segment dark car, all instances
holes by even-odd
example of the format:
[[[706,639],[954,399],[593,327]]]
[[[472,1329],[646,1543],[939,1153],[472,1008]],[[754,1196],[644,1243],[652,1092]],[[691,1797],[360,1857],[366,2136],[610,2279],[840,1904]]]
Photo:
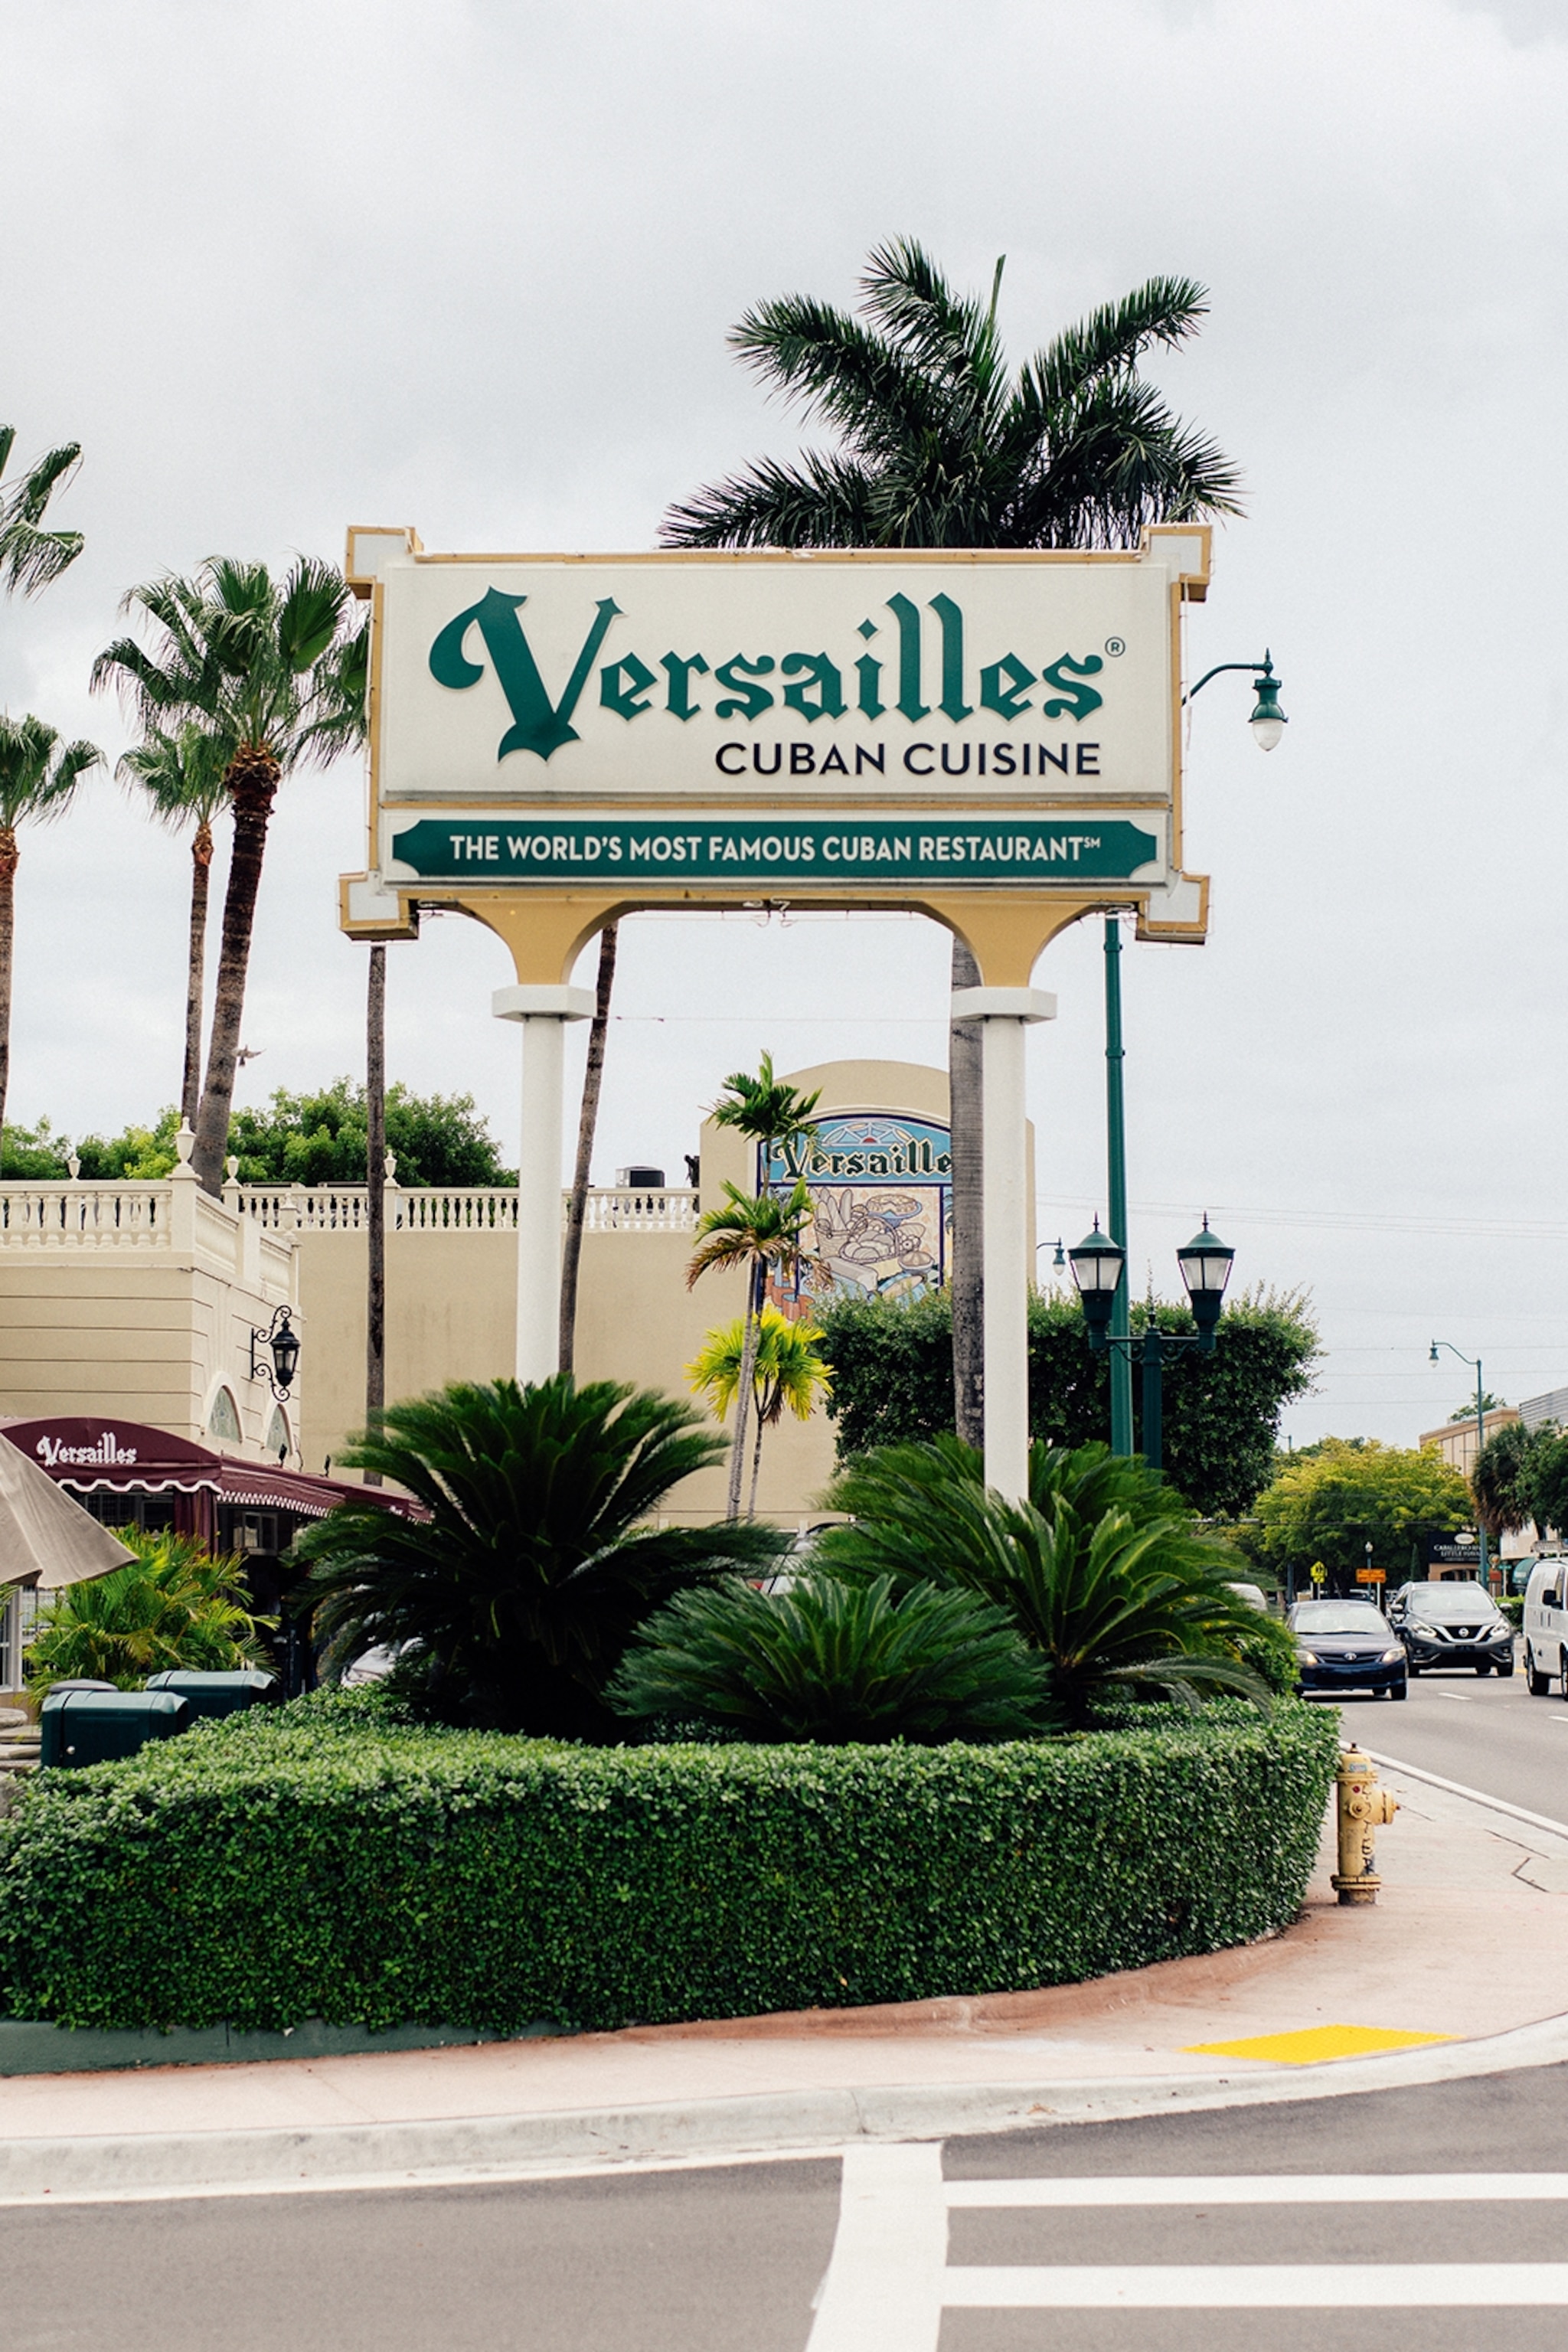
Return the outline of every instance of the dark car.
[[[1411,1675],[1431,1669],[1454,1667],[1511,1677],[1514,1672],[1514,1629],[1482,1587],[1471,1580],[1410,1582],[1397,1590],[1390,1603],[1389,1622],[1404,1642]]]
[[[1295,1604],[1287,1619],[1297,1642],[1300,1684],[1302,1693],[1364,1689],[1403,1701],[1407,1694],[1406,1652],[1375,1605],[1361,1601],[1314,1600]]]

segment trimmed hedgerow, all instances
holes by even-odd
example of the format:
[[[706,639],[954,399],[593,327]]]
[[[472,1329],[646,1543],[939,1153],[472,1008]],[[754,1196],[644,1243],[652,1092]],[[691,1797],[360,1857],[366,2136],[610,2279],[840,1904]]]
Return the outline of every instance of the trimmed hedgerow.
[[[310,2016],[380,2028],[405,2022],[515,2029],[541,2019],[589,2029],[959,1995],[1067,1982],[1251,1939],[1288,1923],[1300,1906],[1337,1751],[1336,1718],[1287,1700],[1265,1717],[1239,1704],[1142,1710],[1151,1727],[983,1748],[584,1747],[416,1727],[352,1694],[206,1727],[121,1763],[42,1778],[0,1830],[0,2011],[82,2027],[289,2027]]]

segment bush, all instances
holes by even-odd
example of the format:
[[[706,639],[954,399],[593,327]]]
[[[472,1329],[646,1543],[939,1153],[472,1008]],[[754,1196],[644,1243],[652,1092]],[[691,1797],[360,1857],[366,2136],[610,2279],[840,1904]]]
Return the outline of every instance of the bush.
[[[813,1576],[773,1596],[740,1580],[679,1596],[639,1629],[606,1696],[616,1711],[631,1717],[689,1718],[727,1725],[731,1736],[766,1741],[816,1741],[831,1744],[1014,1739],[1039,1732],[1050,1717],[1045,1662],[1030,1654],[1001,1612],[969,1593],[916,1585],[897,1594],[886,1577],[858,1587]]]
[[[1285,1926],[1299,1909],[1318,1841],[1338,1745],[1335,1715],[1286,1700],[1266,1719],[1239,1706],[1182,1718],[1150,1707],[1150,1728],[990,1748],[575,1748],[492,1734],[412,1729],[354,1692],[205,1727],[125,1761],[31,1782],[0,1832],[0,2010],[79,2027],[289,2027],[310,2016],[384,2029],[403,2021],[515,2030],[541,2019],[584,2029],[959,1995],[1066,1982],[1245,1941]]]
[[[28,1689],[42,1696],[58,1679],[81,1677],[110,1681],[122,1689],[141,1689],[151,1674],[168,1669],[222,1671],[271,1664],[258,1629],[275,1627],[276,1620],[253,1615],[242,1564],[238,1557],[209,1555],[198,1540],[165,1530],[153,1532],[126,1527],[115,1532],[138,1557],[109,1573],[66,1587],[45,1603],[26,1652],[25,1669]]]

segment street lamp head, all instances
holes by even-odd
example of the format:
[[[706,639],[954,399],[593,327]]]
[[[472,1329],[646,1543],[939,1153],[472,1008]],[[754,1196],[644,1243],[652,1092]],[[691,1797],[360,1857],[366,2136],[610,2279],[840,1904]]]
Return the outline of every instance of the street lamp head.
[[[279,1310],[276,1329],[270,1335],[268,1343],[274,1364],[277,1390],[285,1393],[290,1389],[297,1370],[300,1349],[300,1342],[289,1321],[288,1309]]]
[[[1434,1340],[1430,1344],[1429,1358],[1430,1362],[1436,1363],[1439,1361],[1438,1344]]]
[[[1236,1252],[1211,1233],[1206,1214],[1201,1231],[1178,1252],[1178,1265],[1201,1338],[1211,1346]]]
[[[1097,1216],[1092,1231],[1068,1255],[1070,1270],[1080,1297],[1091,1346],[1100,1346],[1108,1333],[1114,1302],[1125,1265],[1125,1250],[1100,1228]]]
[[[1254,681],[1258,700],[1248,723],[1256,741],[1264,751],[1272,751],[1279,742],[1288,721],[1279,706],[1279,682],[1273,674],[1270,656],[1267,651],[1262,670]]]

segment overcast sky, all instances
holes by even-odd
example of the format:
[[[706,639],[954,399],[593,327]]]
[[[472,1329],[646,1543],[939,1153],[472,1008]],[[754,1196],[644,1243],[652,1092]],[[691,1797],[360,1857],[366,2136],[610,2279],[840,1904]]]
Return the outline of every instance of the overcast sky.
[[[124,721],[85,681],[128,584],[211,554],[341,556],[347,523],[415,524],[428,548],[647,548],[668,501],[755,455],[794,446],[799,425],[732,363],[723,338],[750,300],[797,289],[848,303],[870,244],[910,234],[975,286],[1006,252],[1001,315],[1014,357],[1155,272],[1193,274],[1213,291],[1201,340],[1159,371],[1164,387],[1245,468],[1248,516],[1218,535],[1215,588],[1189,628],[1194,669],[1274,648],[1290,728],[1267,760],[1247,735],[1247,680],[1217,680],[1194,709],[1186,862],[1215,876],[1210,943],[1126,956],[1133,1276],[1174,1287],[1173,1249],[1205,1208],[1237,1251],[1236,1282],[1311,1288],[1330,1351],[1317,1393],[1287,1419],[1297,1443],[1328,1430],[1407,1441],[1463,1400],[1465,1368],[1424,1361],[1433,1335],[1484,1356],[1488,1386],[1512,1400],[1568,1382],[1563,403],[1568,12],[1560,0],[0,0],[0,215],[5,219],[0,409],[25,454],[74,437],[86,460],[58,516],[87,533],[84,558],[44,597],[0,609],[0,698],[119,752]],[[785,1067],[855,1054],[942,1059],[946,941],[912,919],[646,918],[626,923],[595,1176],[635,1158],[679,1169],[722,1075],[769,1045]],[[153,1114],[177,1093],[188,856],[100,782],[59,827],[26,837],[21,872],[10,1115],[102,1131]],[[351,761],[282,790],[258,923],[241,1100],[361,1068],[364,954],[335,931],[335,877],[363,863],[363,777]],[[512,976],[499,940],[458,918],[388,955],[391,1071],[420,1087],[473,1092],[514,1150],[516,1033],[490,1019],[489,992]],[[1036,971],[1061,1011],[1029,1044],[1042,1234],[1080,1232],[1105,1192],[1099,924],[1066,935]]]

